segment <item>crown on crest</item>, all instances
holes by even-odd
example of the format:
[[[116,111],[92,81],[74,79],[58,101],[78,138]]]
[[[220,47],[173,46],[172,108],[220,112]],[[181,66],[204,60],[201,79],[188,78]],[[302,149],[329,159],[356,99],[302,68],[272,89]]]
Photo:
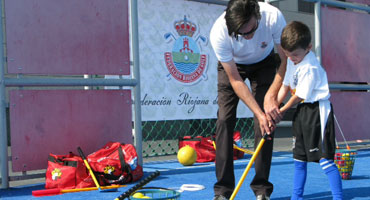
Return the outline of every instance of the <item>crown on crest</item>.
[[[176,21],[174,24],[174,26],[176,30],[180,36],[187,36],[192,37],[197,28],[195,24],[191,22],[186,19],[186,16],[184,16],[184,20]]]

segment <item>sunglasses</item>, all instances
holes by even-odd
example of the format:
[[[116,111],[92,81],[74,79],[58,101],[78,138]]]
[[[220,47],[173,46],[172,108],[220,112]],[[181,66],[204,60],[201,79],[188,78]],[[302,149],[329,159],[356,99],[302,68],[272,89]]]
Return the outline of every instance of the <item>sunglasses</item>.
[[[239,33],[236,34],[242,37],[243,37],[253,34],[258,28],[259,24],[259,20],[257,20],[256,25],[253,29],[248,32],[244,33],[237,32]]]

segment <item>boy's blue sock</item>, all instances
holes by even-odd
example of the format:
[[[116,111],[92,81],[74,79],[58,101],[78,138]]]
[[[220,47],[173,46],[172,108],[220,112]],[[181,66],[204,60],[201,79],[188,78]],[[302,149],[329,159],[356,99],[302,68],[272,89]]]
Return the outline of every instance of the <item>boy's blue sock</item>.
[[[292,200],[302,200],[303,198],[304,187],[305,185],[307,173],[307,162],[302,161],[298,160],[294,160],[295,169],[294,172],[294,180],[293,193],[291,199]]]
[[[333,200],[342,200],[342,184],[341,177],[340,175],[337,167],[333,161],[334,160],[328,160],[324,158],[320,160],[320,165],[327,176],[329,180],[330,185],[333,197]]]

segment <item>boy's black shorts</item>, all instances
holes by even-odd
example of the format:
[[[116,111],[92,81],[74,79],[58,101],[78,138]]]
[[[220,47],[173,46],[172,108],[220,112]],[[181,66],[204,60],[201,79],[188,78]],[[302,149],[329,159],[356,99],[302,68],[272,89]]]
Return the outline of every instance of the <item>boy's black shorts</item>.
[[[336,147],[335,142],[335,134],[334,121],[333,108],[331,104],[331,111],[328,117],[323,138],[321,135],[320,115],[319,106],[319,102],[314,103],[305,103],[299,104],[293,118],[293,157],[298,160],[312,162],[318,162],[322,158],[333,160],[335,152]]]

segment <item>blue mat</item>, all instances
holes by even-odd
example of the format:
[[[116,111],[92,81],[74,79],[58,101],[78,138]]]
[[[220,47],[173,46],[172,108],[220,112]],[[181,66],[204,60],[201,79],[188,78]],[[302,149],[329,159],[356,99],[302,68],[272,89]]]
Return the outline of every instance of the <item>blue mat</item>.
[[[186,200],[204,200],[213,198],[213,185],[216,181],[214,169],[214,163],[197,163],[192,166],[184,167],[175,160],[162,162],[149,162],[144,165],[145,176],[149,175],[156,170],[160,171],[161,175],[145,186],[173,188],[171,189],[178,189],[184,184],[198,184],[203,185],[205,189],[198,191],[185,191],[181,193],[181,199]],[[0,200],[27,199],[34,199],[47,200],[55,199],[60,200],[64,199],[73,200],[111,199],[112,200],[136,184],[133,184],[128,184],[127,187],[121,188],[116,192],[102,192],[96,191],[73,193],[68,193],[61,195],[42,197],[33,197],[30,193],[34,190],[44,189],[44,184],[29,185],[0,190]],[[360,150],[356,156],[354,169],[351,180],[343,180],[343,185],[344,199],[352,199],[359,200],[370,199],[370,171],[368,165],[370,158],[370,150]],[[293,171],[294,171],[292,154],[285,152],[274,152],[270,176],[270,180],[274,185],[274,191],[270,199],[279,200],[289,200],[292,189]],[[308,163],[308,175],[303,199],[332,200],[328,180],[318,164],[312,163]],[[249,186],[250,181],[254,175],[254,168],[252,168],[246,178],[242,186],[235,199],[236,200],[251,200],[255,199],[254,195]],[[236,180],[238,181],[250,159],[249,155],[243,159],[235,161],[235,170]]]

